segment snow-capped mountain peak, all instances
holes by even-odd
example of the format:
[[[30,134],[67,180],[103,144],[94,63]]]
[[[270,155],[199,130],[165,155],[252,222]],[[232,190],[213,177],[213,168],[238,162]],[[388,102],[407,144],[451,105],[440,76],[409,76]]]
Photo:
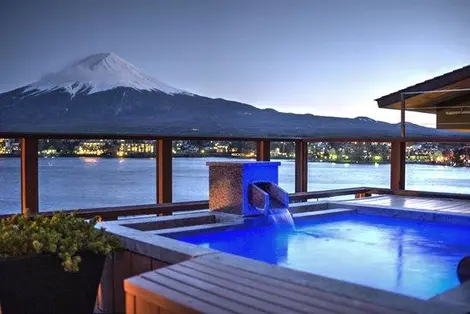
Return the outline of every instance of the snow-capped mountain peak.
[[[42,92],[60,89],[64,89],[69,92],[72,96],[79,92],[90,94],[111,89],[118,87],[128,87],[138,90],[157,91],[169,94],[189,93],[169,86],[159,81],[145,73],[117,55],[113,53],[101,53],[88,56],[67,66],[62,70],[58,72],[45,75],[40,79],[27,87],[26,92],[33,91]]]

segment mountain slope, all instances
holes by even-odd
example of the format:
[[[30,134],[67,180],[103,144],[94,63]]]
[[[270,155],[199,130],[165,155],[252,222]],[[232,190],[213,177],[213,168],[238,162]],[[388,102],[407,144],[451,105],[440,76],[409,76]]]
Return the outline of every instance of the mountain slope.
[[[96,54],[83,59],[68,66],[62,71],[47,75],[34,83],[0,95],[0,132],[82,133],[132,133],[141,134],[211,136],[224,135],[228,136],[279,137],[380,137],[384,138],[399,136],[399,126],[362,117],[354,119],[283,113],[270,109],[261,109],[242,103],[221,99],[215,99],[192,94],[169,86],[156,80],[114,54]],[[409,124],[408,133],[413,136],[454,135],[458,133],[431,129]]]

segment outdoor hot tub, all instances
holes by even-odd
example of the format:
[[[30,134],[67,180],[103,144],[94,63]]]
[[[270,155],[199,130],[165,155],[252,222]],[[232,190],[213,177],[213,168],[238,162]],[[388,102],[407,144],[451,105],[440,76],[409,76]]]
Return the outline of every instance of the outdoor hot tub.
[[[360,209],[342,210],[318,212],[314,215],[306,215],[295,219],[295,229],[277,228],[269,225],[263,226],[250,226],[242,225],[236,228],[198,231],[181,232],[174,234],[168,233],[164,236],[209,249],[237,255],[280,266],[406,295],[424,299],[428,299],[455,287],[460,284],[456,273],[457,265],[462,258],[470,253],[470,226],[452,224],[445,222],[378,215],[374,215],[369,208],[367,214],[363,214]]]
[[[289,204],[287,195],[277,184],[277,163],[211,163],[209,209],[205,212],[158,217],[147,217],[104,222],[99,225],[109,232],[119,236],[126,250],[114,254],[105,271],[109,279],[101,282],[119,283],[127,278],[165,267],[189,261],[224,262],[226,266],[248,270],[256,269],[258,275],[281,276],[287,280],[357,299],[403,310],[425,303],[427,307],[423,313],[435,308],[437,314],[442,310],[435,303],[445,302],[464,306],[464,312],[470,311],[470,282],[461,284],[457,275],[457,265],[462,258],[470,254],[470,216],[389,206],[372,206],[366,202],[362,204],[339,201],[321,201]],[[115,303],[123,299],[122,286],[109,298]],[[289,215],[289,219],[272,219],[272,214],[284,216]]]

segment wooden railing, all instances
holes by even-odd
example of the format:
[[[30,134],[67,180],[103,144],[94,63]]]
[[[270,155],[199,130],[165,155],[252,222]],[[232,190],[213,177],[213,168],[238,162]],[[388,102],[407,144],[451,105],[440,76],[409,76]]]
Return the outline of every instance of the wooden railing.
[[[95,208],[76,210],[66,210],[60,212],[74,213],[78,216],[85,218],[92,218],[98,216],[103,220],[115,220],[119,217],[143,215],[166,215],[181,212],[187,212],[199,210],[206,210],[209,206],[209,200],[203,200],[199,201],[181,202],[158,204],[152,204]],[[314,199],[318,200],[327,198],[350,195],[356,197],[365,197],[375,195],[392,195],[414,197],[423,197],[446,198],[466,200],[470,200],[470,195],[464,194],[407,190],[396,190],[384,188],[364,187],[349,188],[293,193],[289,195],[290,202],[304,202]],[[60,211],[45,211],[37,214],[49,216]],[[10,213],[5,215],[0,215],[0,220],[11,216]]]
[[[405,156],[406,142],[470,142],[470,137],[432,138],[408,138],[404,140],[400,138],[348,138],[260,138],[226,137],[219,136],[209,137],[189,137],[163,136],[157,137],[153,135],[125,134],[35,134],[13,133],[0,133],[0,138],[19,138],[21,142],[21,212],[34,215],[39,213],[38,151],[38,139],[115,139],[156,140],[157,145],[156,166],[157,177],[156,188],[156,204],[87,209],[78,212],[84,217],[90,217],[98,214],[104,219],[115,219],[120,216],[152,214],[168,214],[173,212],[204,209],[208,207],[207,201],[172,203],[172,140],[227,140],[256,141],[257,161],[270,161],[270,141],[295,141],[295,193],[291,195],[291,201],[303,201],[314,198],[320,198],[354,194],[368,194],[371,190],[380,194],[395,193],[410,193],[410,195],[437,195],[436,193],[411,191],[405,191]],[[391,142],[391,156],[390,189],[358,188],[324,191],[308,192],[308,142]],[[438,193],[445,197],[446,193]],[[47,214],[52,212],[43,212]]]

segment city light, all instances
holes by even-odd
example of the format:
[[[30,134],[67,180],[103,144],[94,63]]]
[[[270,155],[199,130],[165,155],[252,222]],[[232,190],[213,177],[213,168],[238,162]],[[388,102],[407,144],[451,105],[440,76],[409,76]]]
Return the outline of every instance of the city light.
[[[149,140],[112,140],[97,139],[76,141],[62,140],[43,140],[39,142],[38,153],[40,157],[74,156],[87,157],[115,157],[119,158],[134,157],[140,157],[151,158],[155,157],[156,151],[155,141]],[[363,163],[390,163],[390,143],[374,142],[370,143],[360,142],[346,142],[340,143],[318,142],[308,144],[309,161],[318,162]],[[254,142],[204,141],[178,140],[173,142],[172,152],[174,156],[216,156],[246,158],[256,158],[256,151]],[[406,161],[412,163],[435,164],[458,166],[468,166],[470,162],[469,150],[466,146],[457,144],[453,145],[434,143],[419,143],[406,146]],[[295,145],[291,142],[271,142],[271,158],[290,159],[295,158]],[[20,150],[20,141],[16,139],[0,139],[0,156],[19,156]]]

